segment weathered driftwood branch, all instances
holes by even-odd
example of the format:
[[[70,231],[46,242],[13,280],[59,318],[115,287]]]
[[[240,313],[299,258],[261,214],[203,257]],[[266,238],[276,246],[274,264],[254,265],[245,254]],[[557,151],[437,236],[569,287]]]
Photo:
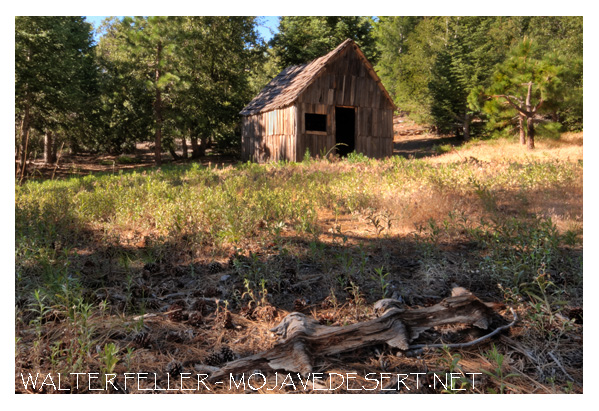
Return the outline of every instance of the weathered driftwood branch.
[[[276,344],[269,350],[230,362],[211,373],[210,379],[215,380],[228,375],[266,367],[275,370],[281,369],[306,375],[312,371],[316,359],[350,351],[360,348],[384,343],[401,350],[406,350],[423,347],[410,345],[422,332],[436,326],[460,323],[477,327],[486,330],[498,304],[483,302],[472,294],[461,288],[456,288],[450,297],[431,307],[413,309],[405,308],[398,300],[386,299],[378,301],[374,306],[376,318],[346,326],[323,326],[316,320],[296,312],[290,313],[272,330],[278,337]],[[494,330],[487,338],[499,332]]]
[[[410,350],[414,350],[428,348],[441,348],[445,347],[450,348],[465,348],[473,346],[479,344],[484,341],[487,340],[503,331],[512,327],[517,322],[518,318],[514,310],[510,306],[510,310],[513,316],[512,322],[503,326],[497,328],[493,331],[483,336],[471,341],[463,343],[447,344],[426,344],[410,345]]]

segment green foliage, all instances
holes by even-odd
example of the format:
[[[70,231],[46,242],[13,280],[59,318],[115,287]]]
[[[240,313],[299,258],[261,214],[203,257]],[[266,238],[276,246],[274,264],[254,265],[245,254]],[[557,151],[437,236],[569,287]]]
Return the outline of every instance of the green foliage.
[[[542,137],[555,140],[559,139],[560,135],[564,128],[561,123],[555,122],[551,122],[543,122],[537,125],[536,130],[537,134]]]
[[[403,100],[400,96],[404,95],[402,88],[403,83],[409,83],[410,79],[404,78],[404,65],[402,60],[405,55],[409,51],[407,41],[413,31],[422,18],[420,17],[412,17],[387,16],[379,17],[374,26],[374,34],[376,41],[378,60],[376,67],[378,73],[386,88],[398,104]],[[399,107],[403,109],[403,104]]]
[[[152,132],[153,124],[152,104],[153,96],[147,89],[146,78],[147,74],[144,67],[140,67],[127,51],[128,40],[130,28],[122,21],[115,18],[105,20],[101,27],[103,35],[100,39],[97,49],[97,62],[103,73],[100,78],[102,91],[100,99],[98,132],[93,134],[86,143],[90,148],[115,153],[127,152],[135,148],[135,143],[148,140]]]
[[[239,111],[271,78],[287,65],[304,63],[327,53],[347,38],[354,39],[372,63],[399,108],[419,122],[435,126],[438,132],[480,135],[483,123],[490,135],[511,134],[518,130],[517,111],[499,101],[486,101],[489,94],[509,93],[522,97],[521,82],[534,81],[533,99],[543,102],[534,120],[540,135],[554,138],[562,130],[581,130],[583,109],[583,54],[582,17],[414,17],[294,16],[281,18],[278,31],[269,45],[264,44],[255,31],[259,18],[238,16],[146,17],[109,18],[101,24],[98,45],[94,44],[91,25],[81,17],[15,17],[15,133],[18,137],[17,148],[22,158],[28,139],[28,153],[40,153],[44,133],[53,132],[55,151],[64,141],[65,149],[102,151],[114,154],[131,153],[138,142],[154,141],[159,153],[164,147],[175,158],[179,140],[192,141],[193,158],[203,155],[209,147],[222,152],[234,152],[240,147]],[[526,51],[524,38],[537,45]]]
[[[547,53],[552,54],[562,67],[561,78],[562,84],[559,101],[551,107],[554,117],[568,130],[582,130],[583,115],[583,19],[579,16],[557,16],[552,18],[535,17],[531,18],[529,29],[531,38],[535,39]]]
[[[182,134],[201,139],[203,147],[210,141],[224,147],[236,146],[240,140],[239,132],[236,128],[239,120],[239,112],[259,90],[255,87],[251,87],[249,73],[254,71],[263,60],[263,48],[259,42],[255,31],[256,21],[254,17],[184,17],[181,23],[183,43],[178,51],[178,72],[182,82],[174,97],[173,108]]]
[[[381,297],[382,299],[387,298],[388,289],[389,283],[387,279],[388,275],[389,277],[389,272],[385,271],[384,267],[379,267],[381,268],[376,268],[374,269],[375,273],[372,277],[375,279],[380,287],[381,291]]]
[[[493,379],[499,387],[498,391],[492,388],[488,389],[489,393],[496,394],[504,394],[507,387],[508,388],[514,390],[515,388],[512,384],[508,383],[507,380],[519,376],[519,374],[513,373],[505,374],[504,367],[505,356],[499,353],[494,343],[492,349],[483,355],[496,367],[490,371],[485,369],[481,369],[482,372]]]
[[[373,227],[377,235],[379,236],[386,230],[388,233],[390,230],[392,225],[393,219],[389,213],[385,211],[381,212],[376,212],[378,211],[374,209],[370,208],[364,211],[365,218]]]
[[[87,71],[92,50],[91,26],[80,17],[15,17],[15,77],[16,106],[18,111],[22,113],[27,105],[40,116],[34,122],[40,130],[65,121],[64,117],[72,112],[77,112],[88,96],[85,92],[89,84],[91,72]]]
[[[96,106],[98,72],[94,60],[91,27],[82,17],[68,16],[53,16],[49,17],[37,16],[16,16],[15,24],[15,130],[20,139],[16,144],[22,161],[27,153],[33,151],[27,140],[30,130],[40,135],[49,132],[76,148],[81,140],[81,135],[90,131]]]
[[[360,47],[369,60],[374,61],[374,39],[372,33],[372,21],[371,17],[345,16],[285,16],[280,18],[279,31],[270,42],[277,60],[280,69],[293,65],[301,64],[311,61],[328,53],[348,38],[353,39]]]
[[[311,156],[309,149],[310,148],[306,148],[306,150],[303,157],[302,162],[307,164],[311,162],[312,159]]]
[[[485,92],[489,100],[483,108],[489,116],[507,117],[502,112],[506,106],[511,114],[515,109],[520,117],[519,127],[522,136],[526,127],[527,140],[529,148],[534,148],[535,124],[542,120],[538,118],[544,113],[550,112],[558,107],[560,99],[563,93],[563,84],[562,80],[565,66],[555,54],[543,54],[539,46],[532,40],[525,38],[511,50],[508,58],[498,66],[492,77],[492,82]],[[477,89],[472,91],[478,95],[481,91]],[[551,127],[543,131],[552,131]]]
[[[390,89],[395,91],[394,100],[400,110],[408,112],[413,119],[420,123],[432,123],[430,108],[433,102],[433,97],[428,87],[429,83],[433,80],[432,70],[438,53],[442,50],[447,39],[445,29],[448,18],[434,17],[426,17],[418,22],[418,24],[411,30],[411,21],[406,23],[410,33],[406,39],[402,41],[407,50],[393,57],[398,60],[394,63],[395,68],[389,77],[381,77],[385,85],[396,81],[398,85],[389,85]],[[382,62],[385,57],[381,56]],[[393,24],[390,20],[388,24]]]
[[[529,82],[533,82],[533,93],[532,97],[537,100],[541,100],[546,101],[551,99],[560,85],[560,80],[559,75],[562,68],[555,65],[555,61],[551,56],[543,58],[539,46],[533,41],[529,39],[525,39],[514,47],[511,51],[508,59],[501,65],[497,69],[493,76],[493,82],[489,90],[491,94],[514,95],[524,101]],[[535,101],[530,103],[535,105]]]
[[[550,275],[543,266],[539,271],[538,275],[530,282],[521,285],[520,290],[529,300],[525,302],[528,305],[527,318],[535,331],[539,333],[545,339],[548,344],[553,344],[556,348],[559,344],[560,340],[567,332],[572,330],[574,321],[566,319],[561,313],[566,304],[564,291],[553,282]]]
[[[41,335],[41,326],[44,319],[48,314],[51,310],[51,308],[45,304],[46,296],[40,293],[40,290],[36,289],[34,292],[34,296],[35,302],[31,304],[30,308],[31,312],[35,314],[34,319],[30,322],[35,325],[38,336],[38,339]]]
[[[450,378],[450,381],[448,385],[448,389],[443,389],[442,392],[445,393],[453,394],[468,390],[471,387],[470,382],[463,370],[460,364],[462,357],[460,354],[452,354],[448,347],[443,347],[442,352],[444,355],[439,361],[443,368],[444,373],[453,375],[456,374],[461,374],[461,376],[457,378]]]
[[[453,148],[454,147],[450,144],[441,144],[437,145],[434,145],[433,147],[433,151],[438,154],[442,154],[450,152]]]
[[[103,32],[98,49],[98,60],[103,72],[100,116],[102,128],[92,146],[113,152],[129,151],[136,142],[156,140],[156,133],[160,129],[161,139],[160,144],[175,154],[176,138],[191,138],[193,142],[200,140],[198,148],[194,150],[193,157],[201,156],[209,143],[225,148],[237,146],[239,140],[238,113],[257,91],[257,87],[250,84],[250,74],[263,59],[263,47],[259,44],[255,30],[255,17],[230,17],[206,16],[202,17],[142,17],[107,20],[102,27]]]
[[[494,67],[503,57],[501,50],[488,38],[490,29],[494,23],[494,17],[456,17],[448,20],[446,27],[450,32],[450,37],[442,49],[437,55],[432,71],[432,78],[428,85],[432,96],[431,115],[435,125],[439,131],[444,133],[455,132],[463,133],[465,138],[470,138],[469,126],[474,113],[468,106],[468,97],[472,90],[487,82]]]
[[[482,109],[485,99],[481,91],[489,87],[494,80],[493,71],[508,60],[508,54],[525,36],[539,45],[535,59],[551,61],[552,66],[559,67],[560,90],[545,89],[546,94],[558,92],[560,100],[545,101],[543,110],[568,129],[581,129],[582,122],[582,17],[455,17],[381,17],[375,24],[374,30],[376,41],[378,60],[376,68],[385,86],[392,96],[400,110],[406,112],[417,122],[435,125],[440,132],[460,131],[468,134],[469,130],[464,128],[474,118],[478,117],[485,121],[491,116],[490,130],[514,127],[513,113],[508,113],[499,105]],[[507,77],[518,83],[514,69]],[[497,117],[500,112],[504,118]]]
[[[120,164],[134,164],[139,162],[139,160],[137,158],[125,155],[120,155],[122,156],[117,157],[116,162]]]
[[[347,156],[346,160],[350,163],[362,163],[366,164],[368,163],[370,159],[362,153],[358,153],[355,151],[351,152]]]
[[[113,374],[115,367],[119,360],[118,353],[118,349],[114,343],[110,343],[105,345],[101,353],[101,357],[100,358],[102,362],[102,373],[106,379],[108,374]]]
[[[247,304],[249,308],[265,307],[268,303],[268,291],[266,287],[267,282],[267,278],[261,277],[258,284],[254,284],[249,278],[244,278],[244,285],[245,291],[241,296],[241,300],[242,299],[247,296],[249,300]]]

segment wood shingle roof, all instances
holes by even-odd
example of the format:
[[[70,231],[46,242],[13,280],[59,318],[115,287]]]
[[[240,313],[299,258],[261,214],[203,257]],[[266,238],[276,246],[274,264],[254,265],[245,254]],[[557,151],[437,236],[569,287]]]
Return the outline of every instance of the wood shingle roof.
[[[246,116],[285,107],[293,104],[300,95],[323,70],[329,61],[330,61],[349,45],[354,45],[359,54],[366,64],[369,70],[379,85],[393,105],[392,100],[380,82],[380,80],[374,71],[371,65],[359,49],[351,39],[347,39],[336,48],[327,54],[308,63],[301,65],[291,66],[285,69],[269,82],[261,91],[239,114]]]

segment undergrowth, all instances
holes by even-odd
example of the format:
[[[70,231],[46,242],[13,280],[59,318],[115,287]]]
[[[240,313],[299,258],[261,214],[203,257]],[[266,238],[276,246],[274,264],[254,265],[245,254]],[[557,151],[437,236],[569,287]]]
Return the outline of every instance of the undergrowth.
[[[555,194],[558,200],[582,194],[582,164],[555,160],[487,163],[472,159],[444,164],[397,157],[377,161],[354,154],[344,161],[312,160],[300,163],[252,164],[215,168],[194,165],[165,166],[158,170],[122,172],[52,181],[31,181],[15,187],[15,244],[16,370],[26,371],[84,372],[97,369],[102,375],[133,370],[143,362],[143,350],[153,350],[173,370],[172,356],[209,357],[210,350],[218,348],[238,330],[231,322],[237,315],[250,322],[271,324],[284,310],[311,313],[323,323],[341,325],[359,321],[372,314],[368,307],[379,298],[396,298],[408,304],[426,304],[447,294],[453,284],[461,285],[483,297],[502,301],[523,312],[534,345],[549,341],[555,358],[579,325],[568,313],[582,304],[582,204],[575,204],[556,216],[555,208],[541,208],[547,192]],[[483,356],[495,365],[485,368],[488,392],[518,391],[513,382],[514,372],[504,372],[501,354],[494,347]],[[556,392],[573,392],[572,380],[536,372],[535,379],[551,378]],[[463,373],[462,356],[445,351],[444,364]],[[144,321],[145,314],[165,312],[159,329]],[[205,306],[206,298],[217,298],[216,306]],[[257,332],[246,341],[264,342]],[[469,387],[465,378],[457,381],[460,387]],[[560,364],[573,357],[563,352]]]

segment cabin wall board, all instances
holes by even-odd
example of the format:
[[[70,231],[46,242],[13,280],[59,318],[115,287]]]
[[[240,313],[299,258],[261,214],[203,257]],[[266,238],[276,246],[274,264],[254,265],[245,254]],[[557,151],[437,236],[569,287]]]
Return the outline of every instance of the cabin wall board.
[[[285,108],[243,117],[242,122],[242,160],[246,161],[250,160],[259,162],[276,161],[295,158],[296,126],[296,110],[294,106]]]

